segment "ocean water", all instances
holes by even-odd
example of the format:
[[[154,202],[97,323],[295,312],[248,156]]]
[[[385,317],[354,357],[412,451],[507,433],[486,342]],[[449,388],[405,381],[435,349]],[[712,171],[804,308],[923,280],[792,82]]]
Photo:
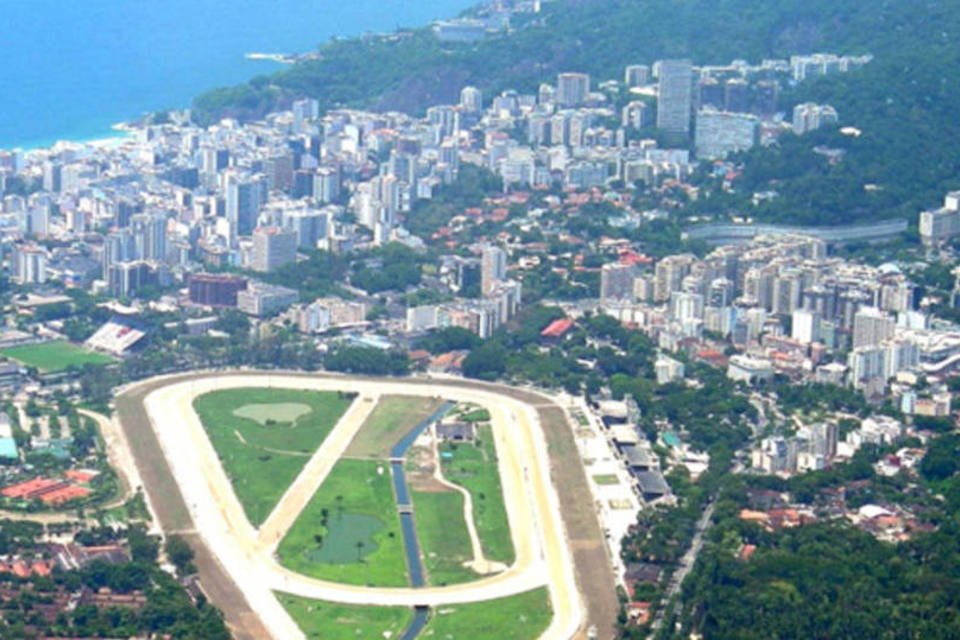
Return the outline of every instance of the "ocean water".
[[[158,109],[187,107],[196,95],[208,89],[238,83],[260,74],[269,73],[283,66],[276,62],[246,60],[245,52],[293,53],[307,51],[332,37],[391,31],[400,26],[421,26],[437,18],[453,17],[477,0],[6,0],[0,4],[3,27],[0,36],[0,148],[38,148],[60,140],[83,140],[110,136],[112,124]]]

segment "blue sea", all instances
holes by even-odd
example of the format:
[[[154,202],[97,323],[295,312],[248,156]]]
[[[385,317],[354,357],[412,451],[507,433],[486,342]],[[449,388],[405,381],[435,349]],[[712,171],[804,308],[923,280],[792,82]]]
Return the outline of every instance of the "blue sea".
[[[193,97],[210,88],[235,84],[282,67],[280,63],[244,59],[247,52],[287,53],[304,52],[333,37],[392,31],[398,27],[422,26],[435,19],[452,17],[477,2],[474,0],[9,0],[0,4],[3,26],[0,38],[0,148],[47,146],[58,140],[86,140],[112,135],[111,125],[159,109],[188,107]]]

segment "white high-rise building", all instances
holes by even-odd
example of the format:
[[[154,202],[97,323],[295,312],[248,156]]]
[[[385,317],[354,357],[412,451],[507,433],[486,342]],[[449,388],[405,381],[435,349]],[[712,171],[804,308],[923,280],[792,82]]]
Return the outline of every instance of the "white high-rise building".
[[[650,76],[650,69],[648,65],[630,65],[625,68],[624,81],[628,88],[638,87],[648,83]]]
[[[715,159],[725,157],[727,154],[751,149],[759,140],[759,119],[755,116],[743,113],[731,113],[718,111],[711,109],[703,109],[697,115],[696,121],[695,142],[696,154],[699,159]]]
[[[838,115],[836,110],[830,105],[820,105],[813,103],[804,103],[796,106],[793,111],[792,124],[794,132],[799,135],[818,129],[822,127],[836,125],[838,122]]]
[[[960,191],[949,192],[945,198],[944,206],[938,209],[920,212],[919,220],[919,232],[923,243],[928,246],[935,245],[960,233]]]
[[[657,120],[657,128],[669,134],[688,136],[690,131],[690,124],[693,80],[692,71],[692,63],[688,60],[664,60],[659,63],[658,103]]]
[[[617,262],[603,265],[601,272],[601,279],[600,296],[602,301],[615,300],[632,300],[634,296],[634,279],[638,274],[635,266]]]
[[[506,280],[507,266],[507,253],[502,249],[492,245],[488,245],[483,248],[481,262],[481,290],[484,295],[488,295],[493,292],[500,281]]]
[[[481,112],[483,107],[482,93],[480,89],[472,86],[468,86],[461,89],[460,100],[460,107],[464,112],[474,114]]]
[[[13,273],[13,280],[19,284],[25,285],[45,283],[47,278],[46,270],[47,258],[46,250],[42,247],[35,245],[17,246],[11,254],[11,261]]]
[[[854,318],[853,331],[853,347],[875,346],[894,335],[895,320],[890,315],[875,307],[864,307],[857,312]]]
[[[229,222],[232,242],[238,236],[246,236],[251,234],[256,225],[261,205],[267,201],[267,188],[266,181],[263,176],[244,176],[232,171],[225,175],[225,205],[226,217]]]
[[[260,272],[272,272],[284,265],[295,261],[298,242],[298,236],[295,230],[276,227],[260,227],[253,232],[253,248],[251,260],[251,269]]]
[[[558,77],[556,97],[557,106],[562,108],[577,107],[584,104],[590,91],[590,76],[582,73],[561,73]]]
[[[791,337],[795,340],[804,344],[808,344],[820,341],[820,315],[817,311],[802,309],[793,310],[792,317],[792,322]]]

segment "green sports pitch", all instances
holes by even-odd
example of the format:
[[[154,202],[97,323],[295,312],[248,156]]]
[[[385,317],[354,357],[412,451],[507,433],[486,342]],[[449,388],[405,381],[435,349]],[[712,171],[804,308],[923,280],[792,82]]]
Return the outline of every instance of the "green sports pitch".
[[[87,364],[98,365],[105,365],[115,362],[113,358],[87,349],[66,341],[53,341],[44,343],[16,346],[0,350],[0,354],[16,361],[27,367],[33,367],[44,373],[53,373],[63,371],[73,366],[80,367]]]

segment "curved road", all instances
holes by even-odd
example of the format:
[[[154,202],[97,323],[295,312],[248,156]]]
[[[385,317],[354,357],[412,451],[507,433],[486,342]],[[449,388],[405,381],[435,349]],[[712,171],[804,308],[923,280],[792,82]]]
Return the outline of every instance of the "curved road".
[[[273,637],[283,639],[304,637],[271,592],[277,590],[317,599],[355,604],[436,606],[501,598],[544,585],[548,585],[554,617],[543,638],[568,638],[576,635],[584,620],[584,606],[576,583],[573,554],[560,514],[560,502],[550,477],[550,462],[536,407],[484,388],[438,382],[428,385],[411,381],[360,380],[327,376],[308,376],[250,372],[223,376],[215,374],[187,379],[172,377],[166,385],[149,380],[143,404],[155,435],[197,532],[223,571],[227,573]],[[379,394],[436,396],[479,404],[490,410],[505,498],[517,560],[506,572],[463,585],[414,589],[353,586],[311,579],[279,567],[273,556],[274,548],[355,435]],[[249,524],[214,450],[192,407],[193,398],[208,391],[247,386],[266,386],[354,391],[359,395],[258,532]]]

